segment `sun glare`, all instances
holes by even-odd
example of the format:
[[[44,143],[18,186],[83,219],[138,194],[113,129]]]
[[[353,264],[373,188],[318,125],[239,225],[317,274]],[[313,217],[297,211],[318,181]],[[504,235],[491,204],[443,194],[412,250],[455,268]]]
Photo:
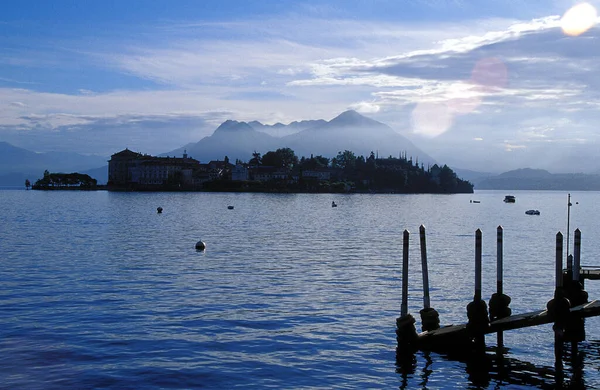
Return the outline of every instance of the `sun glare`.
[[[566,35],[573,36],[577,36],[582,34],[592,27],[596,23],[597,13],[595,7],[588,3],[581,3],[574,6],[565,13],[561,20],[561,28]]]

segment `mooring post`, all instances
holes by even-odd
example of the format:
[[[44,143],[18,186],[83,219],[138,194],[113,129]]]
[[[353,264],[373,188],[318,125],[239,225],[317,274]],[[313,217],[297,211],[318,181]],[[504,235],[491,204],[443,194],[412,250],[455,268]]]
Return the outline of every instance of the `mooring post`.
[[[581,245],[581,231],[577,228],[574,233],[574,251],[573,274],[573,281],[579,282],[580,277],[581,265],[580,261]]]
[[[502,226],[498,226],[497,229],[497,294],[500,298],[503,294],[503,230]],[[497,345],[498,349],[503,348],[503,332],[499,331],[497,334]],[[492,301],[490,301],[490,314],[492,314]]]
[[[497,226],[497,292],[492,295],[489,304],[490,320],[492,321],[510,316],[512,311],[509,307],[511,300],[511,298],[503,293],[503,230],[502,226]],[[500,350],[503,346],[503,331],[497,331],[498,349]]]
[[[581,238],[581,231],[577,228],[574,233],[574,254],[567,257],[571,259],[572,264],[572,268],[570,273],[571,279],[567,281],[562,281],[565,285],[566,295],[570,302],[570,307],[574,307],[588,302],[588,295],[579,279],[580,275],[580,260]],[[576,318],[571,315],[565,327],[565,340],[571,341],[573,351],[577,355],[577,342],[585,340],[585,323],[583,318]]]
[[[403,235],[403,257],[402,280],[402,293],[401,312],[401,316],[405,317],[408,313],[408,272],[409,250],[409,236],[410,234],[408,230],[404,230]]]
[[[568,298],[570,299],[572,307],[588,302],[588,293],[584,289],[583,280],[580,280],[581,262],[580,258],[581,250],[581,231],[577,228],[574,233],[574,258],[573,263],[572,278],[569,282]]]
[[[561,232],[556,233],[556,247],[555,280],[555,292],[563,288],[563,277],[562,279],[563,271],[563,264],[562,260],[563,248],[563,236]]]
[[[426,245],[425,226],[421,225],[419,229],[420,231],[420,236],[421,258],[422,267],[423,283],[423,309],[430,309],[430,299],[429,290],[428,273],[427,256]]]
[[[403,236],[403,253],[402,276],[402,290],[401,313],[401,317],[396,319],[396,323],[397,327],[396,331],[398,344],[397,354],[397,358],[412,354],[417,348],[418,335],[414,325],[416,321],[412,315],[408,314],[408,268],[409,246],[409,231],[404,229]]]
[[[503,291],[503,230],[502,226],[498,226],[497,229],[497,293],[502,295]]]
[[[482,233],[480,229],[476,230],[475,255],[475,290],[474,301],[480,301],[481,299],[482,269]]]
[[[475,346],[477,349],[481,349],[485,348],[485,333],[490,324],[488,315],[486,302],[482,300],[482,293],[481,288],[482,280],[482,233],[480,229],[477,229],[475,236],[475,292],[473,301],[467,305],[467,315],[468,317],[467,330],[475,342]]]
[[[555,343],[554,347],[555,355],[555,365],[557,369],[562,369],[563,365],[562,361],[563,349],[563,344],[565,337],[565,332],[570,315],[570,302],[565,296],[565,292],[563,286],[563,236],[561,232],[556,233],[556,254],[555,277],[555,289],[554,298],[548,302],[547,307],[549,314],[554,321],[553,329],[555,338]]]
[[[423,285],[423,308],[420,313],[423,331],[429,331],[439,329],[439,314],[435,309],[431,308],[430,302],[427,259],[425,226],[421,225],[419,229],[420,233],[421,261],[422,265]]]

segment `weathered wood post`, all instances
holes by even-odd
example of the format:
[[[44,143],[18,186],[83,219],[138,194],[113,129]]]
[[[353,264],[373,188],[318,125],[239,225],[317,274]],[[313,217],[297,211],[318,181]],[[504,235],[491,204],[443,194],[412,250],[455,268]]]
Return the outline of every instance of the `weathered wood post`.
[[[502,226],[498,226],[497,229],[497,293],[500,297],[503,293],[503,230]],[[503,332],[501,331],[497,333],[497,346],[499,349],[503,347]],[[490,318],[494,317],[492,307],[492,301],[490,301]]]
[[[489,321],[487,309],[487,305],[483,299],[482,301],[482,287],[482,233],[480,229],[477,229],[475,236],[475,291],[473,301],[467,305],[467,315],[468,317],[467,330],[475,342],[475,348],[485,348],[485,333],[489,325]]]
[[[429,290],[428,271],[427,258],[425,226],[421,225],[419,229],[420,233],[420,239],[421,257],[423,281],[423,308],[420,313],[423,331],[429,331],[439,329],[439,314],[435,309],[431,308]]]
[[[582,281],[580,281],[580,261],[581,239],[581,231],[577,228],[574,233],[574,256],[568,256],[573,260],[572,269],[570,275],[572,279],[563,282],[565,285],[566,295],[570,302],[571,308],[588,302],[588,294],[584,289]],[[577,352],[577,342],[585,340],[585,322],[583,318],[571,317],[566,326],[566,332],[565,339],[571,341],[573,350]]]
[[[570,302],[565,296],[563,285],[563,235],[559,231],[556,236],[556,253],[555,276],[555,289],[554,298],[548,302],[547,306],[548,312],[554,323],[553,328],[555,336],[555,364],[557,369],[562,369],[563,365],[562,360],[564,336],[566,326],[570,312]]]
[[[425,226],[421,225],[419,229],[420,233],[420,238],[421,260],[422,265],[423,287],[423,309],[430,309],[430,299],[429,290],[428,273],[427,256],[426,243]]]
[[[408,230],[404,230],[403,235],[403,256],[402,279],[402,293],[401,312],[401,316],[406,316],[408,313],[408,271],[409,251],[409,236],[410,234]]]
[[[480,229],[476,229],[475,252],[475,289],[474,300],[478,301],[481,300],[481,295],[482,273],[482,233]]]
[[[573,275],[573,280],[579,282],[580,280],[581,263],[580,259],[581,249],[581,231],[577,228],[574,233],[575,233],[574,238],[574,252]]]
[[[400,355],[409,355],[418,349],[417,347],[418,335],[414,325],[416,321],[412,315],[408,314],[408,281],[409,247],[409,236],[410,234],[408,230],[404,230],[403,235],[403,252],[402,275],[402,286],[401,309],[401,317],[397,318],[396,322],[397,328],[396,330],[398,346],[397,351],[397,361],[400,357]]]
[[[508,306],[511,302],[511,298],[503,293],[503,230],[502,226],[497,226],[497,292],[493,294],[489,302],[490,320],[492,321],[510,316],[512,311]],[[497,334],[497,343],[499,349],[503,347],[503,332],[500,330]]]
[[[497,228],[497,293],[502,295],[503,291],[503,228],[499,225]]]

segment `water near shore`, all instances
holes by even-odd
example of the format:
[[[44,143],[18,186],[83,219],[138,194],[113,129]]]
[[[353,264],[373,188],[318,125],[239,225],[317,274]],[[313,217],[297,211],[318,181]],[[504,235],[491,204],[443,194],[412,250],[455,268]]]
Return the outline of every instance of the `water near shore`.
[[[505,228],[505,292],[512,297],[512,313],[542,309],[552,297],[554,286],[554,241],[559,230],[566,234],[567,193],[515,191],[516,204],[503,204],[504,192],[484,191],[461,195],[357,195],[295,194],[50,192],[1,190],[0,195],[0,312],[0,388],[47,389],[62,388],[349,388],[553,388],[555,381],[552,325],[504,333],[509,370],[490,365],[484,373],[467,362],[454,361],[440,355],[418,353],[410,367],[396,365],[395,320],[400,311],[402,230],[412,231],[409,311],[417,316],[422,304],[418,226],[426,224],[432,305],[439,311],[442,324],[466,322],[466,306],[473,296],[474,260],[474,230],[483,229],[483,296],[487,301],[495,289],[496,226]],[[582,264],[599,266],[600,192],[572,193],[571,230],[582,229]],[[600,319],[593,318],[586,321],[587,340],[579,345],[583,364],[574,369],[565,359],[565,383],[578,382],[580,387],[600,388]],[[600,298],[600,280],[586,285],[591,299]],[[206,242],[207,250],[199,253],[193,248],[198,239]],[[540,209],[540,216],[524,215],[527,209]],[[495,344],[495,336],[488,336],[488,344]]]

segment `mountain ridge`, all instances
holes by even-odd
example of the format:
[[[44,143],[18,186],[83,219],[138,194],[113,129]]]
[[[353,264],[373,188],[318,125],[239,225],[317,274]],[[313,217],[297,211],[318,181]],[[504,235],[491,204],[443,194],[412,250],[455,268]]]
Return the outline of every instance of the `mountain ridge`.
[[[161,155],[181,155],[185,149],[190,156],[203,161],[222,159],[226,156],[232,161],[237,159],[247,162],[255,151],[262,154],[278,148],[289,147],[299,156],[320,155],[331,158],[336,156],[338,152],[349,150],[358,155],[368,156],[372,152],[385,156],[398,156],[403,152],[425,164],[435,164],[435,160],[425,152],[417,147],[409,140],[387,125],[362,115],[353,110],[346,110],[329,121],[322,120],[291,122],[307,128],[282,137],[274,137],[266,133],[256,130],[255,126],[263,125],[257,121],[247,122],[228,120],[224,122],[209,136],[203,138],[195,143],[191,143]],[[281,128],[280,124],[270,125]]]

